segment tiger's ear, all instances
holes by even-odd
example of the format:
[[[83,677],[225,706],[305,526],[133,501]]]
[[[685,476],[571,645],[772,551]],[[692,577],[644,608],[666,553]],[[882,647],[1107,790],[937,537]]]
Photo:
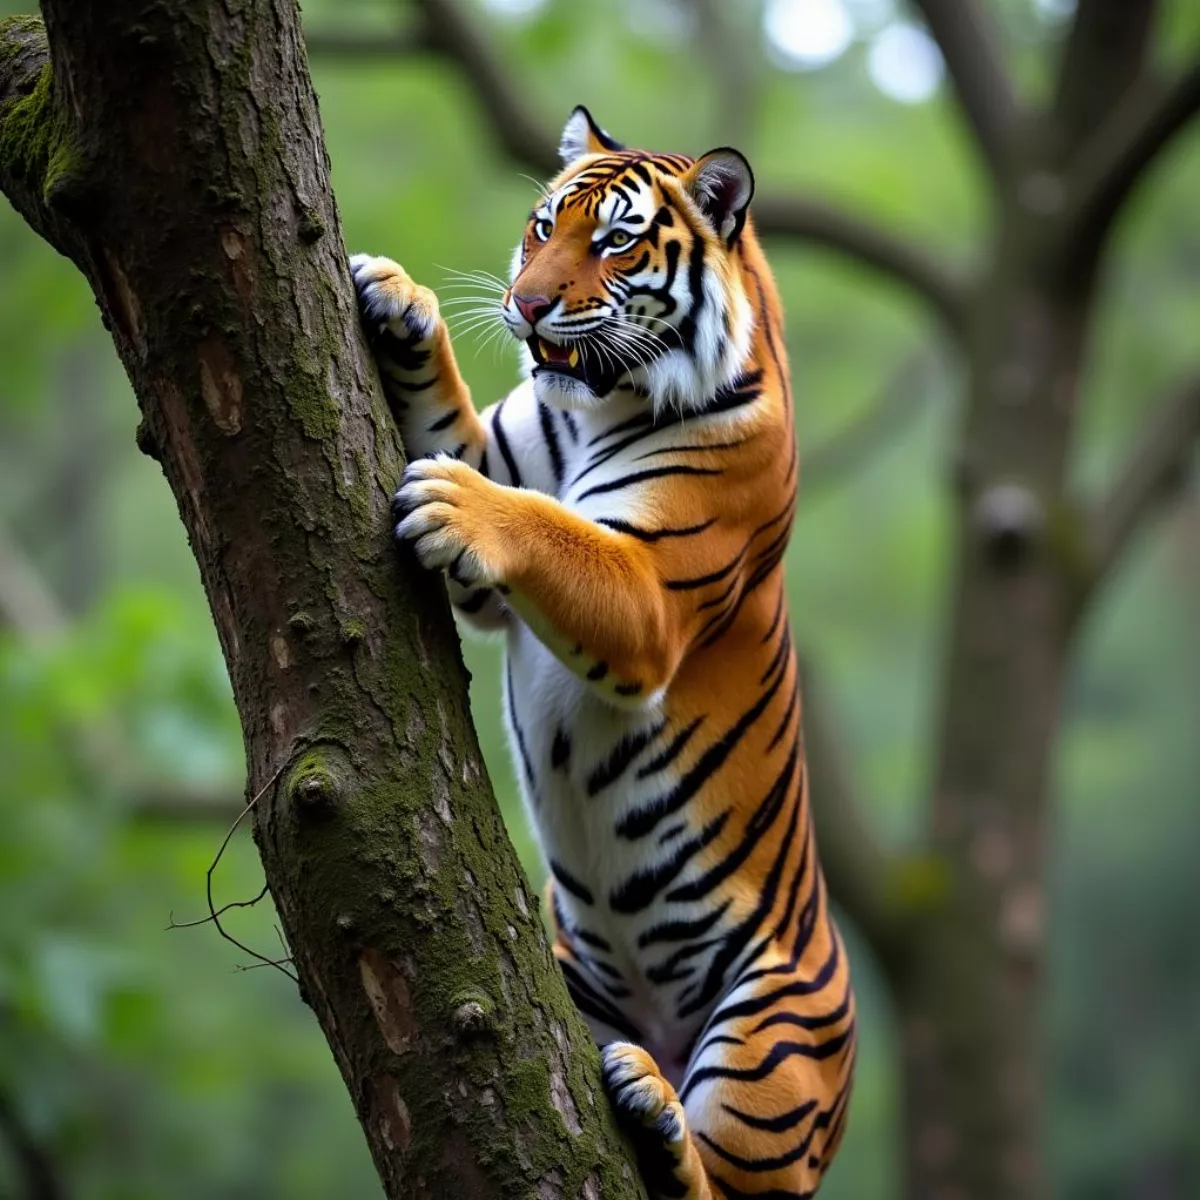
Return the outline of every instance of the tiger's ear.
[[[709,152],[700,158],[682,178],[684,186],[726,244],[731,246],[737,239],[745,223],[747,209],[754,191],[754,177],[748,162],[739,151],[724,146]]]
[[[584,155],[625,150],[625,146],[614,139],[598,126],[587,109],[582,104],[573,110],[564,128],[559,145],[559,154],[564,164],[568,166]]]

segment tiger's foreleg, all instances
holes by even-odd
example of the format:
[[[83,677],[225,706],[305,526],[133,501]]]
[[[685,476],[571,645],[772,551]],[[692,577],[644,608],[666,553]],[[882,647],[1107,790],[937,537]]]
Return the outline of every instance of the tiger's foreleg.
[[[485,433],[455,359],[448,330],[433,291],[414,282],[399,264],[387,258],[358,254],[349,260],[363,321],[371,342],[383,385],[410,460],[443,453],[479,467],[485,444]]]
[[[486,461],[486,433],[458,367],[434,292],[415,283],[398,264],[386,258],[355,254],[349,262],[363,321],[370,339],[386,395],[410,461],[442,453],[481,469]],[[449,596],[457,611],[479,628],[492,629],[503,626],[507,610],[495,592],[464,571],[460,562],[447,564]]]
[[[397,498],[404,515],[396,534],[411,539],[424,565],[441,568],[456,562],[482,583],[496,587],[542,642],[594,690],[615,702],[638,705],[653,699],[668,682],[683,652],[678,614],[660,584],[648,552],[640,543],[579,517],[550,496],[496,484],[460,462],[439,458],[410,464]]]

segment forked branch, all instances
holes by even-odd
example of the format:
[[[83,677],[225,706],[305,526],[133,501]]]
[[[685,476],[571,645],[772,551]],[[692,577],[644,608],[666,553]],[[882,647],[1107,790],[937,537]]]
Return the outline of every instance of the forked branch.
[[[1068,238],[1065,254],[1074,263],[1097,251],[1139,181],[1172,140],[1200,113],[1200,54],[1195,62],[1171,83],[1145,81],[1134,88],[1081,149],[1067,178],[1070,205],[1064,225]]]
[[[981,152],[993,176],[1003,178],[1007,172],[1011,153],[1011,143],[1018,117],[1018,105],[999,47],[999,38],[976,0],[912,0],[941,51],[962,109]]]

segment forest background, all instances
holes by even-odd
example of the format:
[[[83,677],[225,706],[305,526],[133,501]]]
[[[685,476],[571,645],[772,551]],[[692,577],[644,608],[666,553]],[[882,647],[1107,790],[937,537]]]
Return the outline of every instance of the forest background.
[[[0,1195],[20,1195],[33,1154],[64,1197],[374,1197],[380,1186],[329,1051],[293,988],[203,928],[167,929],[204,913],[205,872],[242,795],[242,740],[198,573],[160,469],[135,446],[136,406],[83,279],[0,205],[0,952]],[[1194,482],[1135,546],[1084,628],[1067,688],[1055,766],[1045,923],[1046,973],[1039,1034],[1047,1082],[1046,1157],[1052,1196],[1170,1200],[1200,1195],[1200,884],[1194,864],[1200,826],[1200,501]],[[988,221],[988,184],[951,99],[936,50],[909,14],[885,0],[786,0],[718,5],[671,0],[580,3],[490,0],[474,16],[528,108],[549,130],[579,101],[628,143],[695,152],[728,142],[746,151],[766,192],[813,195],[893,229],[967,268]],[[804,478],[788,569],[792,617],[878,839],[898,849],[919,843],[946,624],[951,550],[948,449],[958,421],[963,369],[936,318],[906,291],[816,247],[782,238],[767,247],[786,305]],[[455,64],[402,36],[404,7],[367,0],[309,0],[304,13],[338,202],[350,248],[402,255],[409,272],[450,298],[455,271],[503,270],[534,193]],[[1180,138],[1121,222],[1089,351],[1074,474],[1083,493],[1107,481],[1162,391],[1196,367],[1200,325],[1200,139]],[[859,1077],[848,1141],[822,1197],[899,1197],[901,1036],[880,971],[850,927],[863,1019]],[[496,644],[467,643],[476,724],[510,831],[535,886],[544,878],[503,744]],[[1043,95],[1071,6],[1062,0],[1003,0],[992,5],[1014,75],[1025,95]],[[462,333],[459,356],[480,405],[512,386],[516,355]],[[1154,55],[1170,66],[1200,44],[1200,9],[1166,4]],[[248,838],[233,843],[216,878],[217,902],[254,897],[262,874]],[[239,938],[270,955],[279,947],[266,901],[232,919]]]

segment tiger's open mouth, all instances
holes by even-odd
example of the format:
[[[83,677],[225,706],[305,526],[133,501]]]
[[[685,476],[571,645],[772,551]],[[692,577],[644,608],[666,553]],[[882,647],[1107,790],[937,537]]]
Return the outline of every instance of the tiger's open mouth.
[[[546,341],[535,334],[526,341],[535,361],[535,373],[547,370],[570,376],[592,386],[584,351],[579,345],[560,345]]]

